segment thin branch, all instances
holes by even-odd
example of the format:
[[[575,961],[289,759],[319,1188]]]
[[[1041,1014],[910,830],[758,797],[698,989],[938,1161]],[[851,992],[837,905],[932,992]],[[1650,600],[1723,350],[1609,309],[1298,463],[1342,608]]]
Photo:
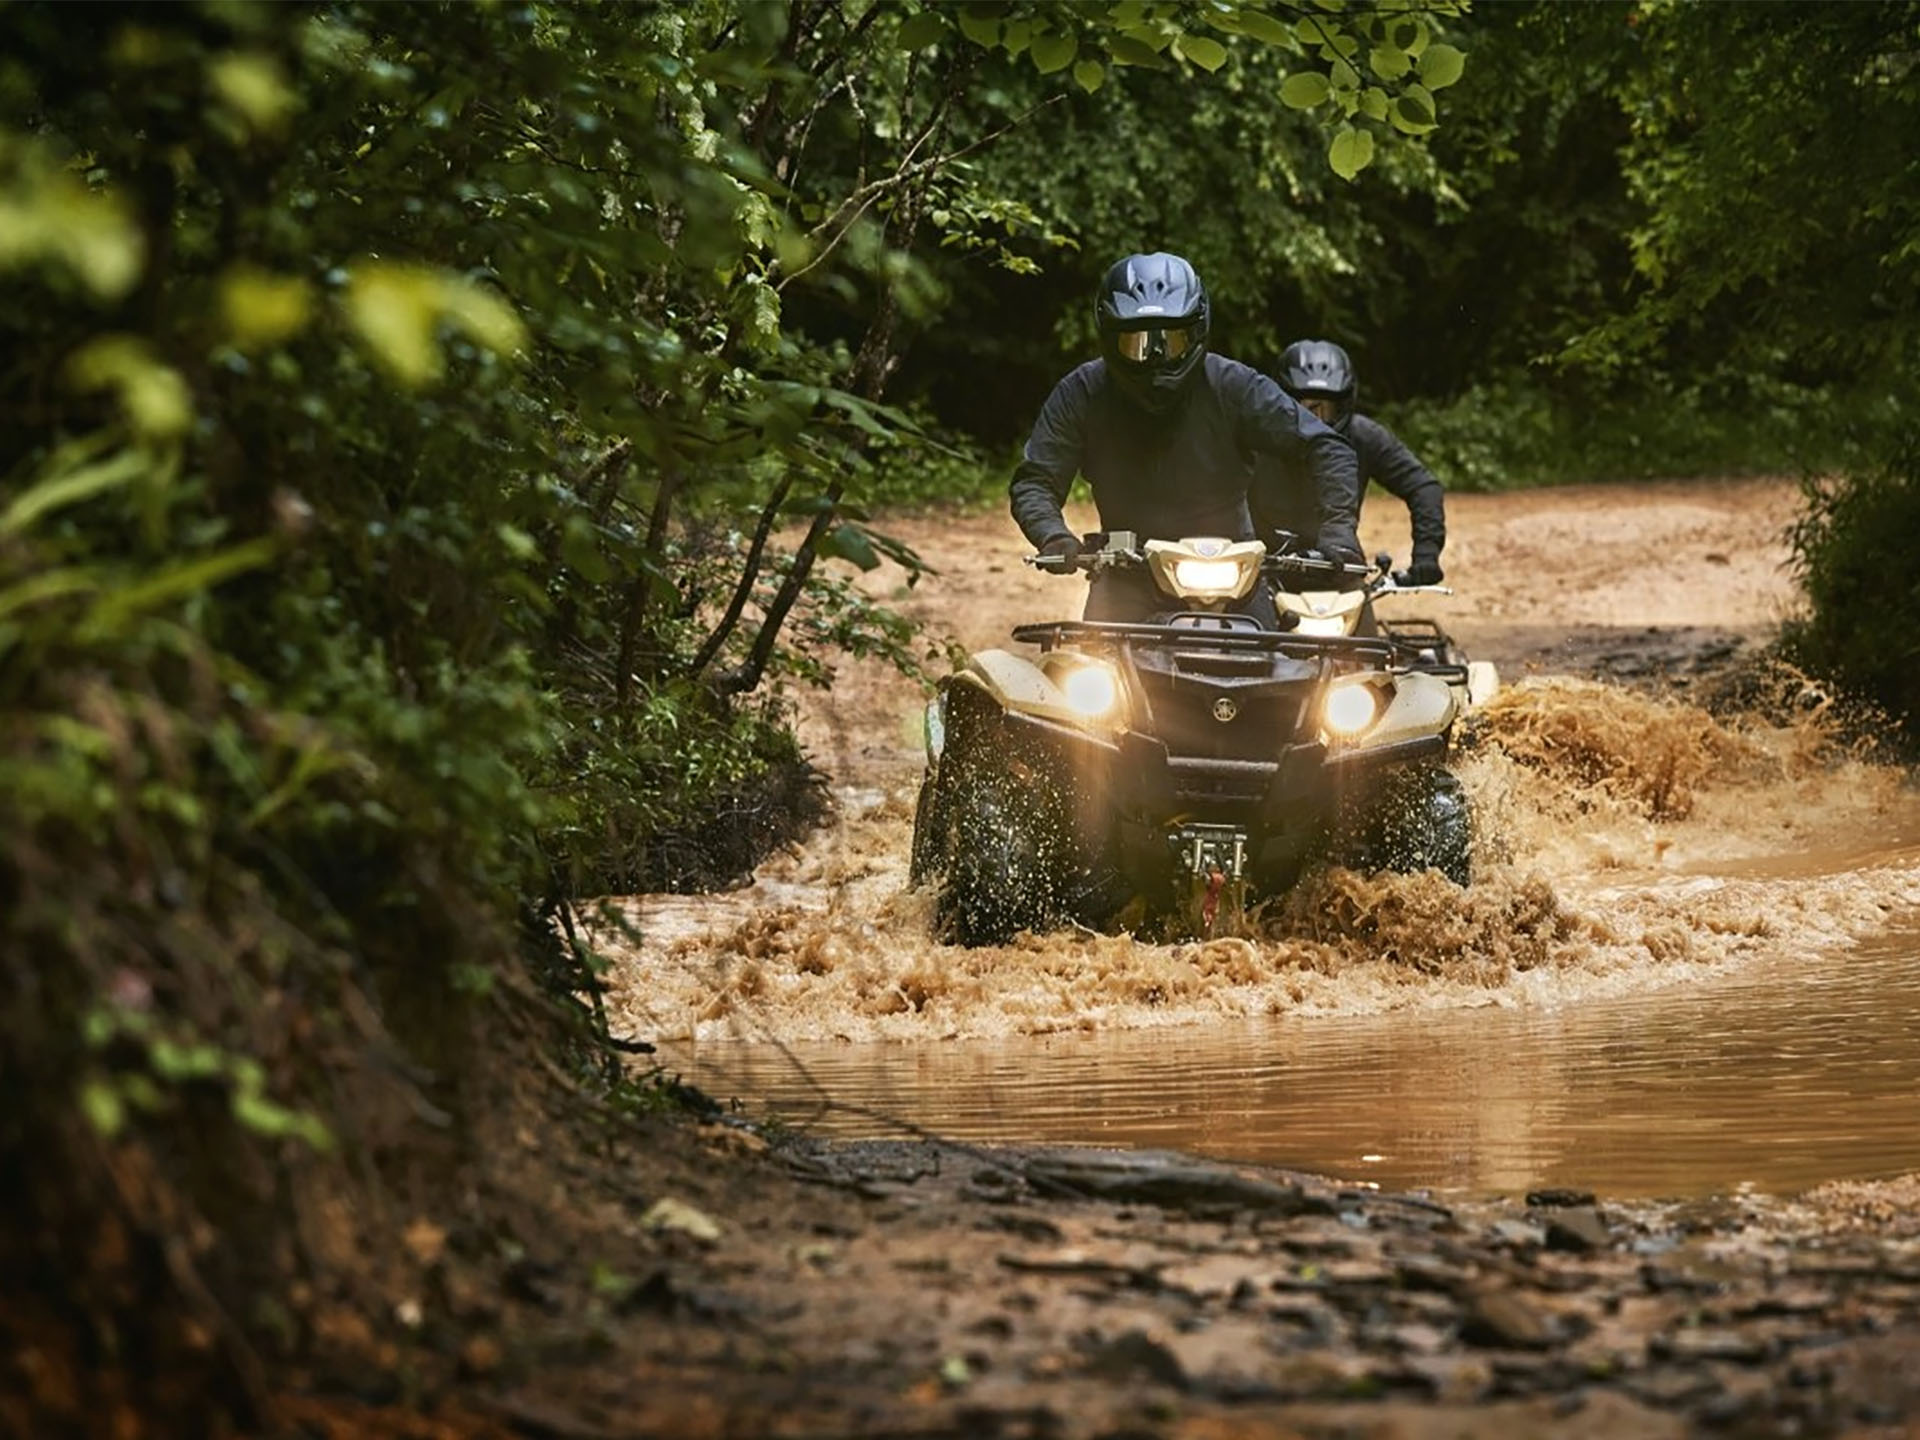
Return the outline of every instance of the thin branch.
[[[769,660],[778,634],[788,614],[804,588],[817,554],[819,543],[838,512],[838,503],[844,492],[844,480],[836,480],[828,488],[824,505],[815,517],[795,556],[789,572],[768,611],[747,660],[718,680],[716,687],[723,694],[744,694],[757,687]]]
[[[760,573],[762,558],[767,540],[792,484],[791,474],[782,477],[763,509],[744,562],[744,567],[726,612],[705,641],[689,667],[689,677],[698,677],[716,656],[736,627]]]
[[[857,208],[828,243],[803,267],[782,279],[775,288],[780,291],[821,264],[867,210],[883,195],[931,171],[983,148],[1026,121],[1040,110],[1065,98],[1062,93],[1040,102],[1006,125],[959,148],[910,163],[886,178],[869,182],[844,200],[833,216],[808,233],[810,240],[835,224],[850,206],[857,204]],[[930,134],[938,123],[936,119],[924,133]]]

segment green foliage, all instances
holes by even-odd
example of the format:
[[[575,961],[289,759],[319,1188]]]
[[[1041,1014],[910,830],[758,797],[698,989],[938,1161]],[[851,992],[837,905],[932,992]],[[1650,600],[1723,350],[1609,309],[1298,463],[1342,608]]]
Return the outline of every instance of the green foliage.
[[[1445,401],[1412,401],[1377,412],[1451,490],[1494,491],[1566,483],[1748,474],[1798,474],[1833,463],[1842,454],[1839,437],[1822,420],[1834,397],[1777,384],[1749,383],[1736,390],[1701,383],[1656,391],[1525,373],[1495,377]]]
[[[1808,509],[1794,536],[1797,568],[1809,602],[1809,614],[1787,628],[1787,651],[1807,668],[1874,702],[1883,712],[1906,726],[1910,744],[1920,733],[1920,587],[1913,584],[1913,537],[1920,534],[1920,436],[1909,431],[1878,467],[1852,471],[1842,478],[1807,482]]]

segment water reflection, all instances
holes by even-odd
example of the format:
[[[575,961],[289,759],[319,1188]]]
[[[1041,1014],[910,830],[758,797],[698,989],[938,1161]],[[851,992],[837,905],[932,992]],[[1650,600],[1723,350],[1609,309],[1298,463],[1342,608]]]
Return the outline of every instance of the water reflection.
[[[1544,1184],[1578,1186],[1617,1196],[1717,1194],[1744,1186],[1786,1194],[1832,1178],[1878,1178],[1920,1168],[1920,928],[1906,928],[1836,956],[1788,958],[1701,986],[1557,1009],[1421,1012],[906,1047],[805,1044],[792,1049],[811,1082],[773,1047],[723,1045],[667,1054],[698,1085],[843,1137],[894,1133],[878,1116],[897,1117],[954,1138],[1174,1147],[1437,1191],[1515,1192]],[[865,1113],[821,1109],[818,1088]]]

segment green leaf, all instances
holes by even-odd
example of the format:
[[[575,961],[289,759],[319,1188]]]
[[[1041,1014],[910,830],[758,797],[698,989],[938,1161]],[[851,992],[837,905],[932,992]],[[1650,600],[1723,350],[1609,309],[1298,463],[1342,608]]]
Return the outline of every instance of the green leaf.
[[[1431,94],[1423,87],[1416,84],[1408,87],[1393,103],[1392,121],[1396,128],[1407,134],[1425,134],[1436,128],[1436,110]]]
[[[141,476],[149,469],[150,461],[136,450],[127,449],[99,462],[54,475],[37,483],[16,497],[0,515],[0,537],[16,535],[31,526],[39,517],[120,487]]]
[[[170,440],[181,436],[193,422],[192,395],[179,372],[161,362],[145,340],[125,335],[106,335],[90,342],[68,359],[67,377],[81,391],[114,390],[134,432],[149,439]]]
[[[1238,32],[1268,44],[1289,44],[1293,38],[1293,30],[1265,11],[1248,9],[1238,12],[1236,17]]]
[[[977,45],[991,49],[999,43],[1001,30],[1000,22],[989,15],[964,7],[958,13],[958,21],[962,33]]]
[[[1326,75],[1317,71],[1299,71],[1289,76],[1280,88],[1279,95],[1282,103],[1291,108],[1304,110],[1314,108],[1326,100],[1330,92],[1330,85]]]
[[[1228,57],[1228,52],[1222,44],[1208,37],[1185,33],[1174,39],[1175,52],[1210,73],[1219,70]]]
[[[1380,86],[1369,86],[1361,97],[1360,110],[1370,119],[1383,122],[1388,119],[1389,107],[1389,96]]]
[[[1073,80],[1088,94],[1094,93],[1101,87],[1105,78],[1105,67],[1097,61],[1086,59],[1076,63],[1073,68]]]
[[[1428,47],[1420,57],[1419,70],[1421,82],[1431,91],[1451,86],[1461,78],[1465,67],[1465,55],[1455,47],[1442,43],[1436,43]]]
[[[1165,60],[1153,47],[1130,35],[1111,36],[1108,45],[1110,55],[1116,64],[1155,69],[1168,68]]]
[[[277,135],[283,132],[299,100],[276,57],[258,52],[230,52],[213,59],[207,67],[211,92],[256,134]]]
[[[416,264],[374,261],[354,267],[343,302],[348,321],[384,368],[400,382],[416,389],[440,378],[445,369],[436,329],[443,319],[461,329],[480,346],[508,356],[526,345],[526,330],[511,306],[502,297],[453,272]]]
[[[1391,81],[1406,75],[1412,67],[1412,63],[1404,51],[1395,47],[1375,44],[1369,51],[1369,66],[1380,79]]]
[[[304,328],[312,309],[312,286],[301,277],[278,275],[244,263],[232,266],[220,280],[220,305],[229,343],[244,352],[270,348],[290,338]]]
[[[1036,69],[1043,74],[1052,74],[1064,69],[1074,62],[1078,49],[1078,42],[1076,36],[1048,33],[1034,37],[1031,46],[1031,57]]]
[[[594,526],[586,516],[577,514],[569,517],[562,530],[560,553],[562,561],[572,570],[590,583],[603,583],[612,578],[612,568],[600,547]]]
[[[911,15],[902,22],[896,34],[897,45],[904,50],[916,51],[941,41],[948,33],[947,26],[939,13],[931,10],[926,10]]]
[[[1351,181],[1372,161],[1376,142],[1371,132],[1344,124],[1334,137],[1329,150],[1329,164],[1340,178]]]
[[[190,559],[162,570],[134,584],[116,588],[103,596],[88,617],[84,629],[90,634],[110,634],[128,617],[214,588],[235,575],[268,565],[280,550],[276,539],[261,537],[219,552]]]
[[[120,1097],[110,1082],[99,1078],[91,1078],[82,1085],[79,1097],[81,1109],[97,1134],[110,1139],[118,1134],[124,1123],[125,1111]]]
[[[1388,28],[1388,38],[1391,44],[1404,51],[1417,54],[1426,29],[1417,18],[1409,17],[1396,20]]]
[[[848,560],[865,572],[878,568],[880,560],[872,541],[863,528],[856,525],[840,525],[832,528],[822,537],[820,548],[822,553]]]

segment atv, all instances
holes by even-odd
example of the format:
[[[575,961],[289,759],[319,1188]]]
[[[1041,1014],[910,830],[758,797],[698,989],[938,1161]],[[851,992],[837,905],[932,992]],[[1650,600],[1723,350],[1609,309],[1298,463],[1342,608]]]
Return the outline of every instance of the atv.
[[[984,649],[940,684],[926,711],[927,768],[915,810],[909,883],[935,889],[935,929],[943,938],[973,947],[1070,924],[1101,927],[1125,916],[1178,933],[1210,935],[1235,922],[1251,902],[1283,892],[1316,860],[1397,871],[1436,868],[1461,886],[1471,877],[1471,814],[1459,783],[1445,765],[1463,697],[1438,655],[1421,665],[1403,641],[1382,635],[1304,633],[1290,609],[1275,628],[1227,607],[1249,596],[1263,576],[1277,589],[1312,594],[1365,586],[1372,570],[1254,542],[1206,538],[1143,542],[1121,531],[1093,536],[1077,557],[1028,556],[1028,564],[1053,572],[1146,569],[1167,606],[1143,622],[1060,621],[1016,626],[1011,635],[1038,654]]]

